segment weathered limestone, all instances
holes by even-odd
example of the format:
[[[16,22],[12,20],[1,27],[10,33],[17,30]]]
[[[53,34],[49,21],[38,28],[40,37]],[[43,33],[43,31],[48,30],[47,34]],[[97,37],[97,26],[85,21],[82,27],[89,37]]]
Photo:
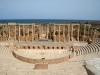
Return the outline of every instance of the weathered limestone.
[[[47,40],[47,39],[52,41],[55,42],[62,42],[77,41],[82,41],[82,38],[84,41],[88,41],[86,40],[93,37],[95,37],[91,35],[90,35],[89,31],[90,33],[90,28],[91,24],[83,24],[84,26],[83,28],[84,30],[81,29],[81,32],[80,30],[81,26],[80,28],[80,24],[76,23],[62,24],[46,24],[48,25],[41,24],[43,25],[39,24],[32,23],[30,24],[24,24],[18,23],[17,25],[15,22],[13,26],[13,23],[9,23],[7,26],[7,28],[8,32],[4,31],[3,28],[4,26],[4,29],[6,24],[2,24],[2,26],[0,40],[7,40],[11,41],[12,40],[21,42],[19,41],[25,41],[32,42],[40,39],[40,40],[42,39]],[[6,38],[4,37],[7,36]],[[87,27],[89,28],[86,28]],[[96,34],[95,36],[96,37]]]
[[[33,40],[35,40],[35,24],[33,24]]]
[[[39,39],[41,39],[41,24],[39,24]]]
[[[3,37],[4,35],[4,26],[2,25]]]
[[[63,25],[63,39],[64,37],[63,41],[65,42],[65,25]]]
[[[46,34],[46,38],[48,39],[49,27],[49,25],[47,25]]]
[[[91,25],[92,24],[88,24],[88,36],[89,38],[89,33]]]
[[[33,23],[32,25],[32,43],[33,41]]]
[[[84,64],[85,68],[86,68],[92,72],[93,74],[94,75],[100,75],[100,58],[95,58],[91,59],[87,61],[84,62]]]
[[[25,33],[24,24],[23,27],[23,35],[25,38]]]
[[[56,41],[55,30],[55,25],[54,23],[54,28],[53,33],[54,43]]]
[[[79,41],[79,33],[80,29],[79,31],[80,27],[78,24],[78,32],[77,37],[77,41]]]
[[[85,35],[86,25],[84,25],[84,37]]]
[[[16,25],[14,26],[15,28],[15,42],[16,40]]]
[[[18,31],[19,30],[18,42],[19,41],[20,43],[20,23],[18,27],[19,27]]]
[[[60,24],[59,26],[58,34],[59,38],[59,43],[60,41]]]
[[[72,27],[71,32],[71,41],[73,41],[73,25],[71,23],[71,29]]]
[[[8,30],[9,34],[8,41],[10,37],[10,26],[8,26]]]
[[[69,36],[70,32],[70,25],[66,25],[68,26],[68,30],[67,37],[69,38],[68,41],[70,41],[70,34]]]

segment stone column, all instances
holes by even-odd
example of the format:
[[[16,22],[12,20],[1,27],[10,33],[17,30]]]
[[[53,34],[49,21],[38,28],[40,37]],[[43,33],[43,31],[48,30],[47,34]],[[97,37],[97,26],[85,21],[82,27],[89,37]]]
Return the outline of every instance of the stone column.
[[[64,43],[65,41],[65,25],[63,25],[63,33]]]
[[[93,30],[92,28],[90,35],[91,33],[91,40],[93,38],[92,34],[93,36]]]
[[[19,32],[19,36],[18,40],[20,43],[20,24],[19,26],[19,30],[18,28]]]
[[[31,25],[28,25],[28,32],[27,41],[30,41],[28,40],[29,38],[29,26]]]
[[[2,25],[3,37],[4,35],[4,25]]]
[[[32,25],[32,43],[33,41],[33,23]]]
[[[38,32],[36,31],[35,37],[36,35],[36,40],[38,40]],[[38,27],[36,24],[36,29],[37,31]]]
[[[16,40],[16,24],[15,26],[15,42]]]
[[[39,39],[41,39],[41,24],[39,24]]]
[[[27,28],[28,28],[28,30],[27,33],[28,31],[27,41],[30,41],[28,40],[29,36],[29,24]]]
[[[25,38],[24,28],[24,24],[23,27],[23,35]]]
[[[79,32],[80,26],[78,24],[78,32],[77,37],[77,41],[79,41]]]
[[[5,30],[6,32],[5,36],[7,37],[5,37],[7,42],[8,38],[8,32],[7,23],[5,27],[7,29]]]
[[[73,42],[73,25],[71,23],[72,28],[71,33],[71,39]]]
[[[50,31],[49,38],[51,41],[51,31],[52,33],[51,28],[52,30],[51,25],[49,25],[50,30],[49,33]]]
[[[34,33],[33,37],[33,41],[35,38],[35,24],[33,24],[33,35]]]
[[[59,38],[59,43],[60,41],[60,24],[59,26],[58,34]]]
[[[48,26],[47,24],[46,33],[46,37],[48,40]]]
[[[87,35],[89,38],[89,26],[87,24],[88,28],[88,35]]]
[[[54,33],[53,31],[54,42],[56,41],[55,36],[55,23],[54,26]]]
[[[38,28],[37,39],[38,41],[40,37],[39,32],[39,25],[36,27]]]
[[[91,37],[89,36],[90,26],[88,24],[88,37]]]
[[[94,40],[96,38],[97,34],[97,30],[95,28],[94,33]]]
[[[41,37],[42,39],[43,29],[43,25],[41,25]]]
[[[27,42],[27,25],[24,24],[24,34],[25,42]]]
[[[8,41],[10,37],[10,25],[8,25],[8,31],[9,35],[8,36]]]
[[[27,32],[26,41],[27,42],[28,42],[29,32],[29,26],[27,24],[27,29],[26,34]]]
[[[84,31],[83,40],[84,42],[85,35],[86,25],[84,25]]]
[[[85,37],[85,33],[86,25],[84,25],[84,35]]]
[[[41,25],[41,37],[42,39],[43,29],[43,25]]]
[[[48,36],[49,36],[49,31],[50,33],[49,28],[49,23],[48,26]],[[49,38],[49,37],[48,37],[48,38]]]
[[[4,25],[2,25],[2,29],[3,35],[1,36],[3,36],[2,40],[3,42],[5,38],[4,35]]]
[[[68,41],[70,41],[70,37],[69,33],[70,29],[70,25],[68,25],[68,31],[67,38],[68,36]]]

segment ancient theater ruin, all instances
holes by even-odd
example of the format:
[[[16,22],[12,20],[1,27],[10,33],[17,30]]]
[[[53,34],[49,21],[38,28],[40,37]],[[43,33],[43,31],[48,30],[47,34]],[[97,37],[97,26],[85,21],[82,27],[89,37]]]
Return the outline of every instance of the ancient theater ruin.
[[[96,29],[92,29],[92,28],[91,24],[72,23],[64,24],[57,24],[53,23],[43,24],[30,23],[25,24],[19,23],[2,23],[4,24],[0,24],[0,65],[8,68],[6,69],[8,70],[9,66],[12,68],[15,68],[17,72],[18,69],[21,70],[22,75],[25,75],[27,71],[27,75],[35,74],[33,72],[33,71],[31,72],[32,69],[36,73],[35,71],[38,70],[48,70],[48,72],[44,74],[49,75],[51,74],[54,75],[56,74],[52,71],[51,70],[55,69],[58,71],[56,75],[63,75],[67,74],[72,75],[70,71],[73,70],[72,73],[74,73],[74,75],[88,75],[86,72],[85,68],[82,67],[83,63],[86,61],[87,61],[92,58],[96,57],[100,58],[100,34]],[[3,74],[12,75],[16,74],[15,70],[11,71],[7,71],[2,70],[2,68],[0,68],[1,69],[0,73],[3,75]],[[75,73],[75,69],[79,72]],[[59,66],[59,69],[55,67],[55,64],[58,68]],[[78,71],[78,70],[82,70],[83,71]],[[74,68],[77,66],[78,68]],[[39,73],[42,75],[45,75],[43,74]],[[19,67],[22,66],[24,66],[23,67]],[[28,69],[28,70],[25,69],[29,68]],[[12,74],[9,73],[12,72]],[[64,73],[66,74],[61,74]],[[24,69],[22,68],[24,67]],[[20,75],[19,73],[18,75]]]

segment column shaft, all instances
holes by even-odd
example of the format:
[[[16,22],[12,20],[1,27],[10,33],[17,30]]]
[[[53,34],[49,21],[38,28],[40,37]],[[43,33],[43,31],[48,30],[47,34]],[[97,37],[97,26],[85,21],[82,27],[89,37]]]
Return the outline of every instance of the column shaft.
[[[65,25],[63,25],[63,37],[65,43]]]
[[[50,30],[50,38],[49,38],[51,41],[51,33],[52,33],[51,29],[51,25],[49,26]]]
[[[68,32],[67,37],[68,37],[68,41],[70,41],[70,35],[69,34],[70,28],[69,27],[72,25],[68,25]]]
[[[33,40],[35,40],[35,24],[33,24]]]
[[[16,24],[15,26],[15,42],[16,40]]]
[[[55,24],[54,27],[54,33],[53,31],[54,42],[56,41],[55,36]]]
[[[88,26],[88,36],[89,38],[89,34],[90,26]]]
[[[60,24],[59,26],[58,35],[59,41],[60,43]]]
[[[20,24],[19,26],[19,30],[18,28],[19,32],[19,38],[18,39],[20,43]]]
[[[23,27],[23,36],[25,36],[24,29],[24,24]]]
[[[79,32],[80,26],[78,24],[78,32],[77,37],[77,41],[79,41]]]
[[[84,35],[85,37],[85,33],[86,25],[84,25]]]
[[[86,25],[84,25],[84,32],[83,41],[86,41],[84,40],[85,36]]]
[[[33,23],[32,25],[32,43],[33,41]]]
[[[2,25],[3,37],[4,35],[4,25]]]
[[[39,39],[41,39],[41,25],[39,23]]]
[[[48,38],[48,26],[47,24],[46,35],[47,40]]]
[[[28,38],[29,36],[29,24],[28,26]]]
[[[9,32],[8,40],[10,37],[10,25],[8,25],[8,34]]]
[[[73,41],[73,25],[71,23],[72,28],[71,33],[71,41]]]

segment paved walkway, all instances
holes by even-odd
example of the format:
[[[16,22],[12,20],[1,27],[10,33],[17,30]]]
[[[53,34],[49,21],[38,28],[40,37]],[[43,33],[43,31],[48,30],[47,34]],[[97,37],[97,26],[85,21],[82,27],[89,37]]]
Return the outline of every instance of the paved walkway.
[[[87,44],[87,42],[77,42],[79,41],[73,42],[59,42],[45,41],[40,41],[28,42],[24,42],[12,41],[13,42],[9,41],[5,41],[7,42],[0,42],[0,44],[5,45],[5,44],[8,45],[6,44],[10,45],[8,44],[18,45],[31,46],[35,45],[33,46],[39,46],[43,45],[48,46],[86,46]]]

